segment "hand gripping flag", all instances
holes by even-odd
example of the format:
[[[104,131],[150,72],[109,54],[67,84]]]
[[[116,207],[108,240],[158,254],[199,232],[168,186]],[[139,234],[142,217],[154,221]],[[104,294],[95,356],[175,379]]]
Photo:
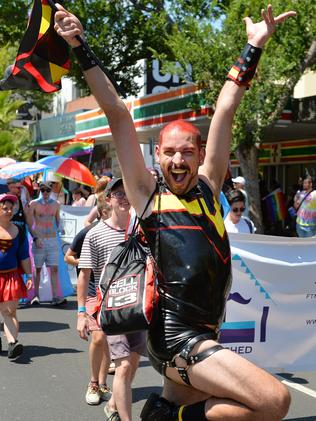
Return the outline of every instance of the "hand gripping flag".
[[[51,0],[35,0],[28,24],[27,29],[21,42],[15,62],[6,71],[5,78],[0,81],[0,90],[25,89],[30,90],[35,89],[39,89],[45,92],[54,92],[61,89],[61,77],[68,73],[70,67],[69,50],[68,44],[58,35],[54,29],[54,13],[51,6]]]

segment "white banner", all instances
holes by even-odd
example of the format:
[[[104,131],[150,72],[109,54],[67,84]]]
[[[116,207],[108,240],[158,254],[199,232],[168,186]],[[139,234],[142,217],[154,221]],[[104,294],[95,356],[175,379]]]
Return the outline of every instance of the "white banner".
[[[75,207],[63,205],[62,204],[60,212],[60,230],[62,233],[61,237],[63,254],[65,254],[72,242],[74,238],[84,227],[84,221],[91,209],[91,207]],[[71,280],[72,285],[77,283],[77,273],[75,267],[71,265],[67,265],[68,272]]]
[[[316,370],[316,238],[295,238],[240,234],[230,234],[233,271],[233,284],[227,306],[226,318],[221,330],[221,342],[227,347],[257,364],[273,370]],[[64,231],[62,237],[64,255],[75,236],[84,226],[84,220],[92,208],[61,206],[61,227]],[[72,283],[76,284],[77,280],[76,269],[68,264],[68,269]]]
[[[230,234],[230,238],[232,253],[233,277],[233,284],[227,306],[226,318],[221,330],[221,342],[227,347],[250,360],[256,364],[270,369],[303,370],[316,370],[316,238],[309,238],[305,239],[241,234]]]

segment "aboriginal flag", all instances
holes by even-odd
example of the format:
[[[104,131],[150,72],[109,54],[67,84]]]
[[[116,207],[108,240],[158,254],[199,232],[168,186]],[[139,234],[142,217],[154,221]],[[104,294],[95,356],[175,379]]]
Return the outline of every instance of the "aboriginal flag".
[[[0,81],[0,90],[24,89],[28,90],[39,89],[45,92],[54,92],[61,89],[61,77],[69,71],[70,66],[69,51],[68,44],[54,31],[54,12],[51,6],[53,0],[34,0],[33,8],[29,20],[27,28],[19,48],[15,63],[6,70],[5,78]]]

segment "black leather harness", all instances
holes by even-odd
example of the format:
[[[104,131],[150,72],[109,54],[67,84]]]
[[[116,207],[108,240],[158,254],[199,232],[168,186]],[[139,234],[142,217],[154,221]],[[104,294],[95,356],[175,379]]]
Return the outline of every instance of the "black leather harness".
[[[196,343],[206,340],[215,339],[217,335],[215,332],[211,334],[209,333],[199,335],[191,339],[184,348],[169,361],[161,361],[161,365],[162,371],[166,378],[166,370],[168,367],[172,368],[176,368],[181,378],[186,384],[191,385],[188,375],[187,371],[190,366],[202,361],[218,351],[224,349],[222,345],[217,344],[208,349],[205,350],[194,355],[189,355]]]

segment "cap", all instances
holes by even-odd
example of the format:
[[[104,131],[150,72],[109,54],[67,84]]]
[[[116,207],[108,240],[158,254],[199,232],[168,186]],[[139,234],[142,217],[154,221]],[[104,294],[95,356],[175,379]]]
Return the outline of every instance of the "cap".
[[[113,179],[109,181],[106,187],[105,192],[105,196],[107,197],[111,192],[114,188],[118,187],[118,186],[123,184],[123,182],[122,178],[113,178]]]
[[[236,178],[232,178],[232,182],[235,183],[237,183],[245,185],[246,183],[246,182],[245,178],[241,176],[237,176]]]
[[[15,203],[16,203],[18,199],[17,196],[10,194],[5,193],[0,195],[0,202],[3,202],[7,200],[12,202]]]

